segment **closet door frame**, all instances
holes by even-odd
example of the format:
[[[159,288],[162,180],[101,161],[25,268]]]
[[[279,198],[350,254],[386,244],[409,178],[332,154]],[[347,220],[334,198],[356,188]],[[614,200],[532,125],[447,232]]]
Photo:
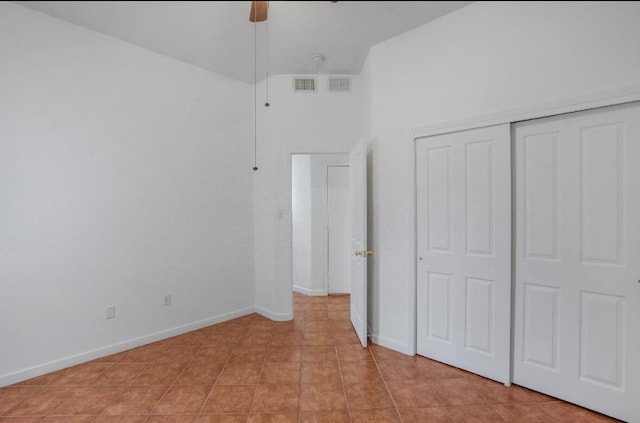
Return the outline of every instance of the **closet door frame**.
[[[595,92],[587,95],[566,98],[551,102],[535,104],[523,108],[513,109],[508,109],[495,113],[477,116],[472,118],[414,127],[409,130],[409,139],[412,151],[408,165],[410,174],[410,187],[412,207],[409,208],[410,214],[408,220],[409,250],[407,266],[410,272],[408,291],[409,304],[408,311],[408,341],[405,353],[415,355],[417,350],[417,267],[418,263],[417,242],[417,214],[416,141],[427,137],[497,125],[553,116],[563,114],[640,101],[640,85],[629,85],[618,89]],[[513,343],[510,350],[513,357]],[[513,327],[513,311],[512,313],[512,329]]]

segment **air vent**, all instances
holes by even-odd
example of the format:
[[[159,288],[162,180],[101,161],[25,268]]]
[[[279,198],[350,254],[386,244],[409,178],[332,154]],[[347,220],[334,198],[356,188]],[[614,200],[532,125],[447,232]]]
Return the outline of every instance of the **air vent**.
[[[317,87],[316,78],[293,78],[293,84],[295,92],[317,92]]]
[[[351,78],[347,77],[328,77],[328,88],[329,92],[350,92],[351,88]]]

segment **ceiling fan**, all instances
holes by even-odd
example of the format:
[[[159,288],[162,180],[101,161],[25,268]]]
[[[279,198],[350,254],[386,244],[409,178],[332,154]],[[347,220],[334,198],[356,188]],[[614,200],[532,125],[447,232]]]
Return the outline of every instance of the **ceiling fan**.
[[[251,1],[251,7],[250,16],[249,18],[250,22],[261,22],[267,20],[268,5],[268,1]]]

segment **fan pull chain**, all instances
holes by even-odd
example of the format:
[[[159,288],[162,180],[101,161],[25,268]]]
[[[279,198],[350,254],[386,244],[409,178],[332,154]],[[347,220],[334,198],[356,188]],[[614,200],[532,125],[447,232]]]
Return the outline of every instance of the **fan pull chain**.
[[[265,107],[269,107],[270,106],[269,99],[269,23],[267,19],[266,24],[266,79],[265,83],[266,87],[266,98]],[[267,8],[269,7],[269,3],[267,3]]]
[[[254,162],[253,171],[258,171],[257,160],[257,24],[255,21],[255,14],[254,16],[254,112],[253,116],[254,120]]]

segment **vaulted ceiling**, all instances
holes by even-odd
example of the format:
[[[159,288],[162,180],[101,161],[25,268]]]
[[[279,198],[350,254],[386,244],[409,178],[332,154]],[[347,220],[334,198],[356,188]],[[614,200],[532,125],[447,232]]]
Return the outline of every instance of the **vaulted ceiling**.
[[[269,74],[358,74],[372,46],[472,3],[465,1],[270,1],[267,22],[254,24],[249,21],[250,1],[16,1],[22,5],[162,54],[248,83],[265,78],[268,69]],[[314,54],[322,54],[325,58],[324,62],[315,62],[311,59]]]

